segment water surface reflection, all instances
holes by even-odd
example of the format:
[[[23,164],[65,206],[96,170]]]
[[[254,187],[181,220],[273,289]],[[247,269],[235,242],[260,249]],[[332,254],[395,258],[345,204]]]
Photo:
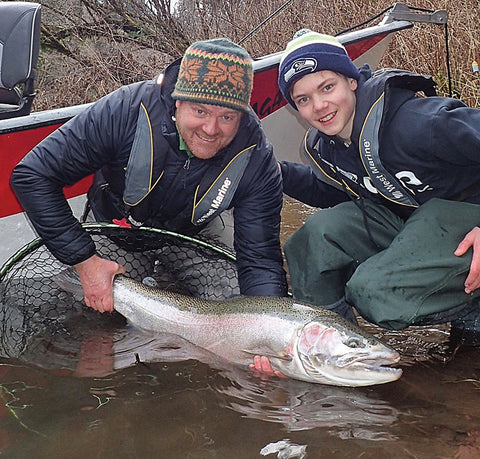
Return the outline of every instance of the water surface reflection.
[[[43,313],[40,321],[25,321],[20,310],[2,309],[0,345],[0,455],[16,458],[130,458],[134,457],[197,458],[223,457],[236,458],[272,457],[287,458],[351,457],[380,458],[480,458],[480,364],[477,348],[459,349],[453,357],[448,345],[448,327],[412,327],[402,332],[388,332],[361,322],[372,333],[381,337],[401,352],[404,374],[400,380],[386,385],[357,388],[341,388],[280,379],[261,380],[246,369],[233,366],[177,337],[166,334],[154,336],[131,328],[118,315],[104,316],[70,305],[61,315],[60,322]],[[285,223],[291,232],[310,211],[306,209],[299,213],[294,209]]]
[[[320,457],[324,454],[341,457],[348,455],[372,457],[464,457],[462,451],[479,452],[478,443],[480,370],[476,349],[459,350],[451,363],[445,359],[444,331],[431,331],[422,351],[421,330],[406,332],[405,346],[407,364],[402,379],[390,384],[365,388],[343,388],[276,379],[265,381],[253,376],[250,371],[233,366],[173,335],[154,335],[136,330],[118,321],[94,320],[89,313],[67,320],[64,330],[44,331],[36,336],[16,355],[5,355],[0,361],[0,390],[4,405],[0,415],[0,450],[8,457],[258,457],[265,454],[280,457]],[[402,343],[401,335],[390,333],[386,340]],[[415,363],[413,355],[422,357]]]

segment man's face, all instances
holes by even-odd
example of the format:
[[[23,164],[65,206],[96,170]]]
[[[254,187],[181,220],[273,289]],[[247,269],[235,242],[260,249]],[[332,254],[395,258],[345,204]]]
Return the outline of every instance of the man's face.
[[[356,100],[355,91],[358,85],[356,80],[327,70],[307,75],[295,82],[291,91],[291,96],[301,116],[312,126],[329,136],[337,136],[343,140],[351,140]]]
[[[208,159],[213,157],[220,150],[230,144],[236,135],[241,121],[242,113],[237,110],[224,107],[187,101],[176,100],[176,120],[179,132],[189,149],[195,157],[202,159]]]

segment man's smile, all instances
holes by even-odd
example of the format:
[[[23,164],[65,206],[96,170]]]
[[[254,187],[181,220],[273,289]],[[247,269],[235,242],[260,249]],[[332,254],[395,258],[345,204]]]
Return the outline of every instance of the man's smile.
[[[197,137],[198,137],[202,140],[206,142],[209,142],[210,143],[215,141],[216,140],[215,136],[214,138],[210,138],[202,136],[201,134],[197,133]]]

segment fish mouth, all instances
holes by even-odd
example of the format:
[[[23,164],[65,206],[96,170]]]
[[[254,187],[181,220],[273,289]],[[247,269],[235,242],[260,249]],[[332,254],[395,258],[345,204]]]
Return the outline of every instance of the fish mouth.
[[[389,373],[396,374],[400,377],[402,373],[402,369],[395,367],[391,367],[400,361],[400,355],[395,352],[393,353],[381,353],[377,355],[367,354],[364,355],[344,356],[334,359],[330,363],[339,368],[359,369],[363,371],[377,372],[381,373],[385,372]]]
[[[399,379],[403,372],[401,368],[391,366],[398,362],[398,360],[394,361],[384,360],[386,361],[378,360],[373,361],[368,359],[366,360],[359,360],[348,365],[348,368],[367,372],[381,374],[383,373],[387,375],[395,376],[395,379]],[[340,365],[339,368],[343,368]]]
[[[327,357],[321,360],[317,357],[302,355],[300,357],[305,372],[316,382],[341,386],[364,386],[388,383],[399,379],[404,371],[400,368],[390,366],[399,362],[400,358],[399,353],[382,353],[378,355],[369,354],[365,354],[345,356],[333,356]]]

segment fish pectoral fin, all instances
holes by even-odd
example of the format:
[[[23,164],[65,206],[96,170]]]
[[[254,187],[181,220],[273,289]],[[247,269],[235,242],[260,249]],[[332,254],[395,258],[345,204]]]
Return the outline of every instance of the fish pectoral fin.
[[[256,355],[265,356],[269,358],[270,359],[276,359],[285,361],[289,362],[292,361],[292,356],[283,352],[279,353],[276,353],[270,349],[264,348],[260,348],[258,349],[250,349],[252,350],[242,349],[243,353],[244,352],[251,355]]]

